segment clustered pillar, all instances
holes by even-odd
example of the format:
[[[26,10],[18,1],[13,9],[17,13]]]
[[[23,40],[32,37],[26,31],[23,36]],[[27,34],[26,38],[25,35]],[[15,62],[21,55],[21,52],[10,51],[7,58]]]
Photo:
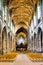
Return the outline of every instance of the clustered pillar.
[[[43,6],[42,2],[43,4],[43,0],[39,0],[39,2],[38,2],[36,10],[34,14],[33,20],[31,21],[32,27],[30,24],[29,31],[30,31],[29,34],[30,37],[29,40],[30,38],[29,43],[30,41],[29,46],[29,50],[35,52],[41,52],[42,54],[43,50]],[[33,26],[33,24],[34,24],[34,25]]]
[[[11,19],[9,19],[10,14],[8,8],[6,4],[4,6],[3,1],[4,0],[0,0],[0,54],[2,55],[10,52],[15,51],[15,45],[13,44],[15,44],[14,40],[15,40],[14,36],[14,24],[13,24]],[[12,28],[13,28],[13,30],[11,29]],[[11,25],[12,22],[12,26]]]

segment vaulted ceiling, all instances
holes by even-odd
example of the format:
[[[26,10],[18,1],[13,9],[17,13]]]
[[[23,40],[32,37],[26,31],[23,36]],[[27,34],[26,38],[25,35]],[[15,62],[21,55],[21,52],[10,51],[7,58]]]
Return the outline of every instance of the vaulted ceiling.
[[[19,24],[21,22],[23,24],[27,24],[25,25],[29,26],[31,20],[32,20],[34,12],[35,12],[35,9],[37,4],[37,0],[10,0],[9,4],[9,8],[11,16],[11,17],[13,20],[15,25]]]
[[[34,13],[36,9],[37,3],[38,0],[9,0],[9,6],[8,4],[9,8],[9,9],[11,17],[11,18],[13,21],[15,25],[15,26],[20,25],[21,26],[22,24],[22,27],[27,26],[27,28],[28,28],[33,17]],[[19,35],[17,36],[21,35],[19,36],[23,35],[23,33],[19,34],[18,32]],[[21,32],[22,32],[22,31],[21,30]]]

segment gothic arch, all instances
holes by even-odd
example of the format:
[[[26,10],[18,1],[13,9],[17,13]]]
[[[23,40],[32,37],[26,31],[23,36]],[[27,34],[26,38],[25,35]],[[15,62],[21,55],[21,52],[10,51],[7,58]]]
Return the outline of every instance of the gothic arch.
[[[41,52],[42,50],[43,45],[42,42],[42,30],[39,26],[38,31],[38,43],[41,44]]]
[[[7,51],[7,31],[5,26],[2,31],[2,54],[5,54]]]

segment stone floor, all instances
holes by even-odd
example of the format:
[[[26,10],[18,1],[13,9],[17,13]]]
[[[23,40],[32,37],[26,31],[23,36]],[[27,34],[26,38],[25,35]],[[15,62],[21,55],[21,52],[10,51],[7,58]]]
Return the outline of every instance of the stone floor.
[[[15,62],[0,62],[0,65],[43,65],[43,62],[33,62],[28,58],[26,54],[19,53],[21,54],[18,54],[15,60],[13,61]]]

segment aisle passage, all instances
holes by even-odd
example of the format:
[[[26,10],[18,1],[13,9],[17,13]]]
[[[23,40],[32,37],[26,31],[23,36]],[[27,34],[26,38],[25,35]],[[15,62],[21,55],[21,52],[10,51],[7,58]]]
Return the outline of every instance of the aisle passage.
[[[30,60],[26,54],[18,54],[15,60],[13,61],[15,62],[0,62],[0,65],[43,65],[43,62],[33,62]]]

